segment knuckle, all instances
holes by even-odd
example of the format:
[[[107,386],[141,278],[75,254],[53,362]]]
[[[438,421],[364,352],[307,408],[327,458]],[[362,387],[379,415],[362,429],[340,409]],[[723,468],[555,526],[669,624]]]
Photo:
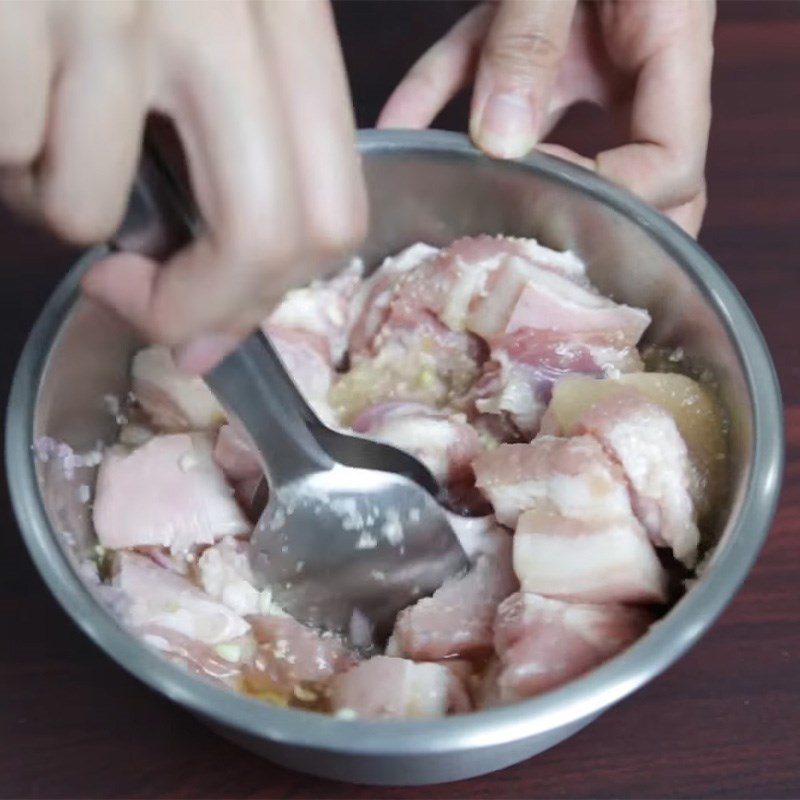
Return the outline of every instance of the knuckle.
[[[693,164],[688,159],[674,165],[674,170],[672,177],[675,195],[674,199],[675,205],[681,205],[692,201],[699,196],[705,194],[705,181],[703,167],[698,164]]]
[[[222,261],[230,265],[243,278],[262,269],[264,265],[289,265],[298,259],[303,249],[300,236],[297,235],[297,226],[293,224],[279,224],[272,215],[267,214],[263,218],[257,215],[243,214],[225,224],[220,237],[219,248]]]
[[[561,59],[562,51],[557,42],[547,33],[538,29],[520,29],[487,41],[484,57],[490,62],[495,69],[507,74],[525,77],[535,70],[542,69],[554,69]]]
[[[310,226],[312,247],[315,252],[322,256],[329,257],[336,257],[350,253],[359,246],[366,233],[366,215],[347,211],[342,213],[317,213],[311,221]]]

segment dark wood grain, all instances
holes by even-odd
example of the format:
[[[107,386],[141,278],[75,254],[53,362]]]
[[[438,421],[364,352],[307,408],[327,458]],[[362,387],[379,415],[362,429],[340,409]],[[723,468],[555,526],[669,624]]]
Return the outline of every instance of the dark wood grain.
[[[0,576],[0,797],[186,797],[209,796],[293,798],[396,797],[484,798],[520,797],[800,797],[800,362],[797,358],[800,312],[800,2],[723,2],[720,9],[714,84],[715,117],[709,156],[710,207],[702,240],[748,301],[766,336],[780,374],[786,406],[788,453],[785,487],[776,521],[759,561],[737,598],[702,642],[668,672],[568,742],[528,762],[471,782],[417,790],[375,790],[317,781],[274,766],[233,747],[128,676],[85,639],[52,600],[23,549],[3,487]],[[371,125],[384,98],[416,54],[450,24],[465,3],[358,3],[338,7],[360,124]],[[71,258],[71,251],[2,214],[0,236],[3,258],[0,310],[5,342],[0,355],[4,392],[22,342],[40,306]],[[565,141],[587,149],[604,133],[596,115],[582,114],[579,125],[560,133]],[[462,97],[440,120],[443,126],[463,128],[465,103]]]

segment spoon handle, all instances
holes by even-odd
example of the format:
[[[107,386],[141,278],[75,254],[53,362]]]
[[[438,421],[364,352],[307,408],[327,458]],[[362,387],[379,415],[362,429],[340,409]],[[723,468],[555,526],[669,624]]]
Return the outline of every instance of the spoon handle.
[[[239,419],[264,457],[269,456],[267,471],[273,485],[278,486],[308,473],[330,469],[334,463],[317,442],[313,432],[324,427],[296,387],[270,341],[261,330],[257,330],[204,378],[223,405]],[[191,199],[161,155],[155,138],[149,134],[145,140],[140,166],[124,221],[110,245],[118,249],[143,253],[160,260],[168,257],[197,234],[199,227],[198,216]]]
[[[206,375],[205,380],[223,405],[239,419],[263,456],[269,456],[266,467],[271,483],[278,487],[313,472],[325,471],[333,466],[333,462],[320,446],[311,429],[320,425],[318,418],[295,386],[268,337],[259,329]]]

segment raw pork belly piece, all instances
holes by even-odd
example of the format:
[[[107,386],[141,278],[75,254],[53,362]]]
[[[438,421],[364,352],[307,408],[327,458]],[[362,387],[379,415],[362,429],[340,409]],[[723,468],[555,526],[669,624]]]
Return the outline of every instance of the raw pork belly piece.
[[[197,562],[200,583],[205,592],[211,597],[223,603],[237,613],[246,616],[269,610],[260,608],[263,603],[269,604],[271,597],[269,590],[262,594],[255,586],[255,581],[250,565],[247,541],[226,537],[214,545],[205,549]]]
[[[269,337],[295,384],[307,402],[325,424],[335,424],[335,416],[328,403],[327,399],[334,373],[327,343],[321,336],[315,333],[280,327],[270,324],[266,324],[261,327]]]
[[[213,461],[211,444],[203,434],[170,434],[155,437],[131,452],[121,446],[106,450],[98,474],[93,513],[94,525],[100,544],[111,549],[152,545],[169,548],[175,552],[190,550],[194,545],[210,544],[222,536],[248,534],[251,527],[235,501],[219,467]]]
[[[321,633],[305,626],[288,616],[272,613],[248,617],[258,644],[257,653],[253,663],[245,668],[246,678],[251,691],[264,692],[290,693],[300,682],[319,683],[327,681],[335,673],[344,671],[356,663],[356,658],[339,637],[329,632]]]
[[[363,266],[360,260],[354,259],[348,267],[331,279],[315,281],[306,287],[290,290],[270,315],[266,323],[267,327],[308,333],[317,336],[323,344],[327,360],[336,365],[343,357],[347,349],[351,323],[351,303],[360,286]]]
[[[512,528],[516,525],[520,514],[542,500],[551,501],[560,514],[586,520],[602,517],[631,515],[630,499],[623,471],[605,452],[600,444],[591,436],[567,438],[541,435],[528,444],[503,444],[478,456],[473,463],[477,486],[491,502],[498,521]]]
[[[115,555],[112,585],[121,591],[126,599],[124,614],[125,621],[135,628],[154,626],[174,631],[190,639],[210,645],[224,643],[242,636],[250,631],[250,626],[246,620],[222,603],[215,601],[185,578],[161,568],[145,556],[123,551]]]
[[[170,660],[181,665],[192,673],[206,677],[216,683],[238,690],[241,684],[241,669],[240,658],[245,648],[236,642],[219,645],[215,648],[185,636],[171,629],[154,625],[137,628],[137,632],[146,643],[163,654]]]
[[[463,416],[448,414],[420,403],[406,402],[381,403],[360,413],[351,427],[357,432],[407,451],[423,462],[440,482],[455,481],[469,477],[471,473],[470,463],[481,449],[477,434]]]
[[[448,579],[431,597],[424,598],[401,612],[397,619],[391,641],[391,652],[416,659],[437,660],[454,656],[483,655],[491,650],[493,623],[498,604],[519,587],[511,565],[511,537],[501,529],[495,528],[490,535],[492,551],[479,554],[474,565],[465,576]]]
[[[217,435],[213,453],[214,460],[224,473],[226,478],[233,483],[249,478],[259,478],[263,472],[256,450],[246,433],[233,424],[226,424],[221,427]]]
[[[483,414],[507,414],[519,431],[530,437],[537,432],[541,418],[550,400],[553,384],[566,375],[578,373],[596,377],[641,369],[642,364],[635,347],[616,348],[609,337],[604,335],[587,336],[559,334],[528,328],[521,328],[513,333],[499,337],[492,342],[490,360],[486,362],[482,376],[472,391],[476,409]]]
[[[470,329],[489,339],[525,328],[569,334],[600,334],[612,337],[614,346],[621,348],[635,346],[650,323],[650,315],[644,310],[618,304],[593,290],[581,286],[557,274],[535,267],[529,267],[524,282],[516,276],[507,278],[502,272],[498,276],[498,282],[509,283],[509,288],[501,292],[488,287],[487,297],[474,313]],[[506,292],[514,299],[503,304],[503,296]],[[518,291],[510,290],[518,285]]]
[[[559,253],[540,246],[533,240],[517,239],[502,237],[480,236],[458,240],[408,275],[399,283],[392,301],[392,314],[402,318],[417,318],[425,311],[434,314],[453,330],[470,330],[487,338],[491,338],[480,325],[475,325],[476,309],[484,305],[492,284],[497,282],[497,275],[510,268],[518,279],[513,291],[519,293],[528,275],[528,269],[556,274],[579,283],[585,283],[585,270],[582,263],[570,253]]]
[[[386,320],[395,288],[403,275],[411,270],[415,269],[439,253],[438,249],[423,243],[416,243],[394,256],[386,258],[378,268],[368,277],[362,283],[352,300],[349,315],[352,320],[352,327],[349,344],[351,355],[359,355],[371,349],[373,340]]]
[[[222,470],[228,482],[233,486],[235,497],[249,515],[253,509],[253,504],[260,482],[264,476],[259,457],[252,442],[243,430],[233,422],[220,427],[213,451],[214,460]]]
[[[632,514],[581,518],[564,516],[551,501],[539,501],[535,507],[523,513],[519,518],[513,541],[513,555],[514,569],[524,591],[577,602],[603,603],[618,602],[644,603],[663,602],[666,598],[666,575],[641,525]]]
[[[645,632],[652,618],[646,610],[615,604],[600,605],[567,603],[530,593],[520,593],[507,598],[499,607],[495,629],[495,646],[500,659],[500,670],[496,676],[497,696],[500,702],[509,702],[550,690],[586,672],[624,649]]]
[[[581,263],[569,253],[559,253],[542,248],[535,242],[486,237],[479,238],[459,240],[403,279],[395,291],[390,318],[411,319],[420,318],[425,311],[434,314],[453,330],[468,330],[489,341],[522,328],[531,328],[568,334],[581,333],[613,334],[616,347],[635,346],[651,319],[646,311],[618,304],[596,292],[587,282]]]
[[[694,475],[687,448],[671,415],[661,407],[647,400],[639,393],[631,391],[619,394],[595,405],[579,419],[576,430],[593,434],[622,465],[633,489],[634,510],[656,544],[669,546],[678,560],[691,567],[696,561],[699,536],[692,493]]]
[[[552,401],[542,425],[553,431],[567,436],[574,431],[579,420],[592,406],[622,392],[637,392],[669,413],[687,447],[695,478],[690,489],[700,517],[706,516],[717,508],[725,490],[727,451],[726,432],[727,424],[726,415],[712,389],[685,375],[676,373],[633,372],[597,381],[575,376],[561,379],[554,388]]]
[[[332,710],[342,715],[348,712],[359,717],[376,718],[432,718],[444,716],[447,712],[461,712],[470,710],[470,702],[465,689],[456,675],[446,667],[436,663],[415,663],[407,659],[384,656],[376,656],[333,678],[330,685]]]
[[[138,351],[132,360],[132,387],[136,399],[155,425],[164,430],[173,431],[215,428],[226,420],[225,412],[201,377],[184,373],[178,369],[168,348],[160,345],[154,345]]]

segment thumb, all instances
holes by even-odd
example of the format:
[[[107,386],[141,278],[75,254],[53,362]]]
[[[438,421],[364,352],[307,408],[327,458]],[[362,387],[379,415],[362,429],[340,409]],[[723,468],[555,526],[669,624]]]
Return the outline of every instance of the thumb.
[[[526,154],[535,146],[546,119],[549,100],[559,65],[566,50],[575,6],[574,0],[504,0],[499,5],[485,41],[478,68],[471,107],[470,132],[474,143],[492,157],[515,158]]]

